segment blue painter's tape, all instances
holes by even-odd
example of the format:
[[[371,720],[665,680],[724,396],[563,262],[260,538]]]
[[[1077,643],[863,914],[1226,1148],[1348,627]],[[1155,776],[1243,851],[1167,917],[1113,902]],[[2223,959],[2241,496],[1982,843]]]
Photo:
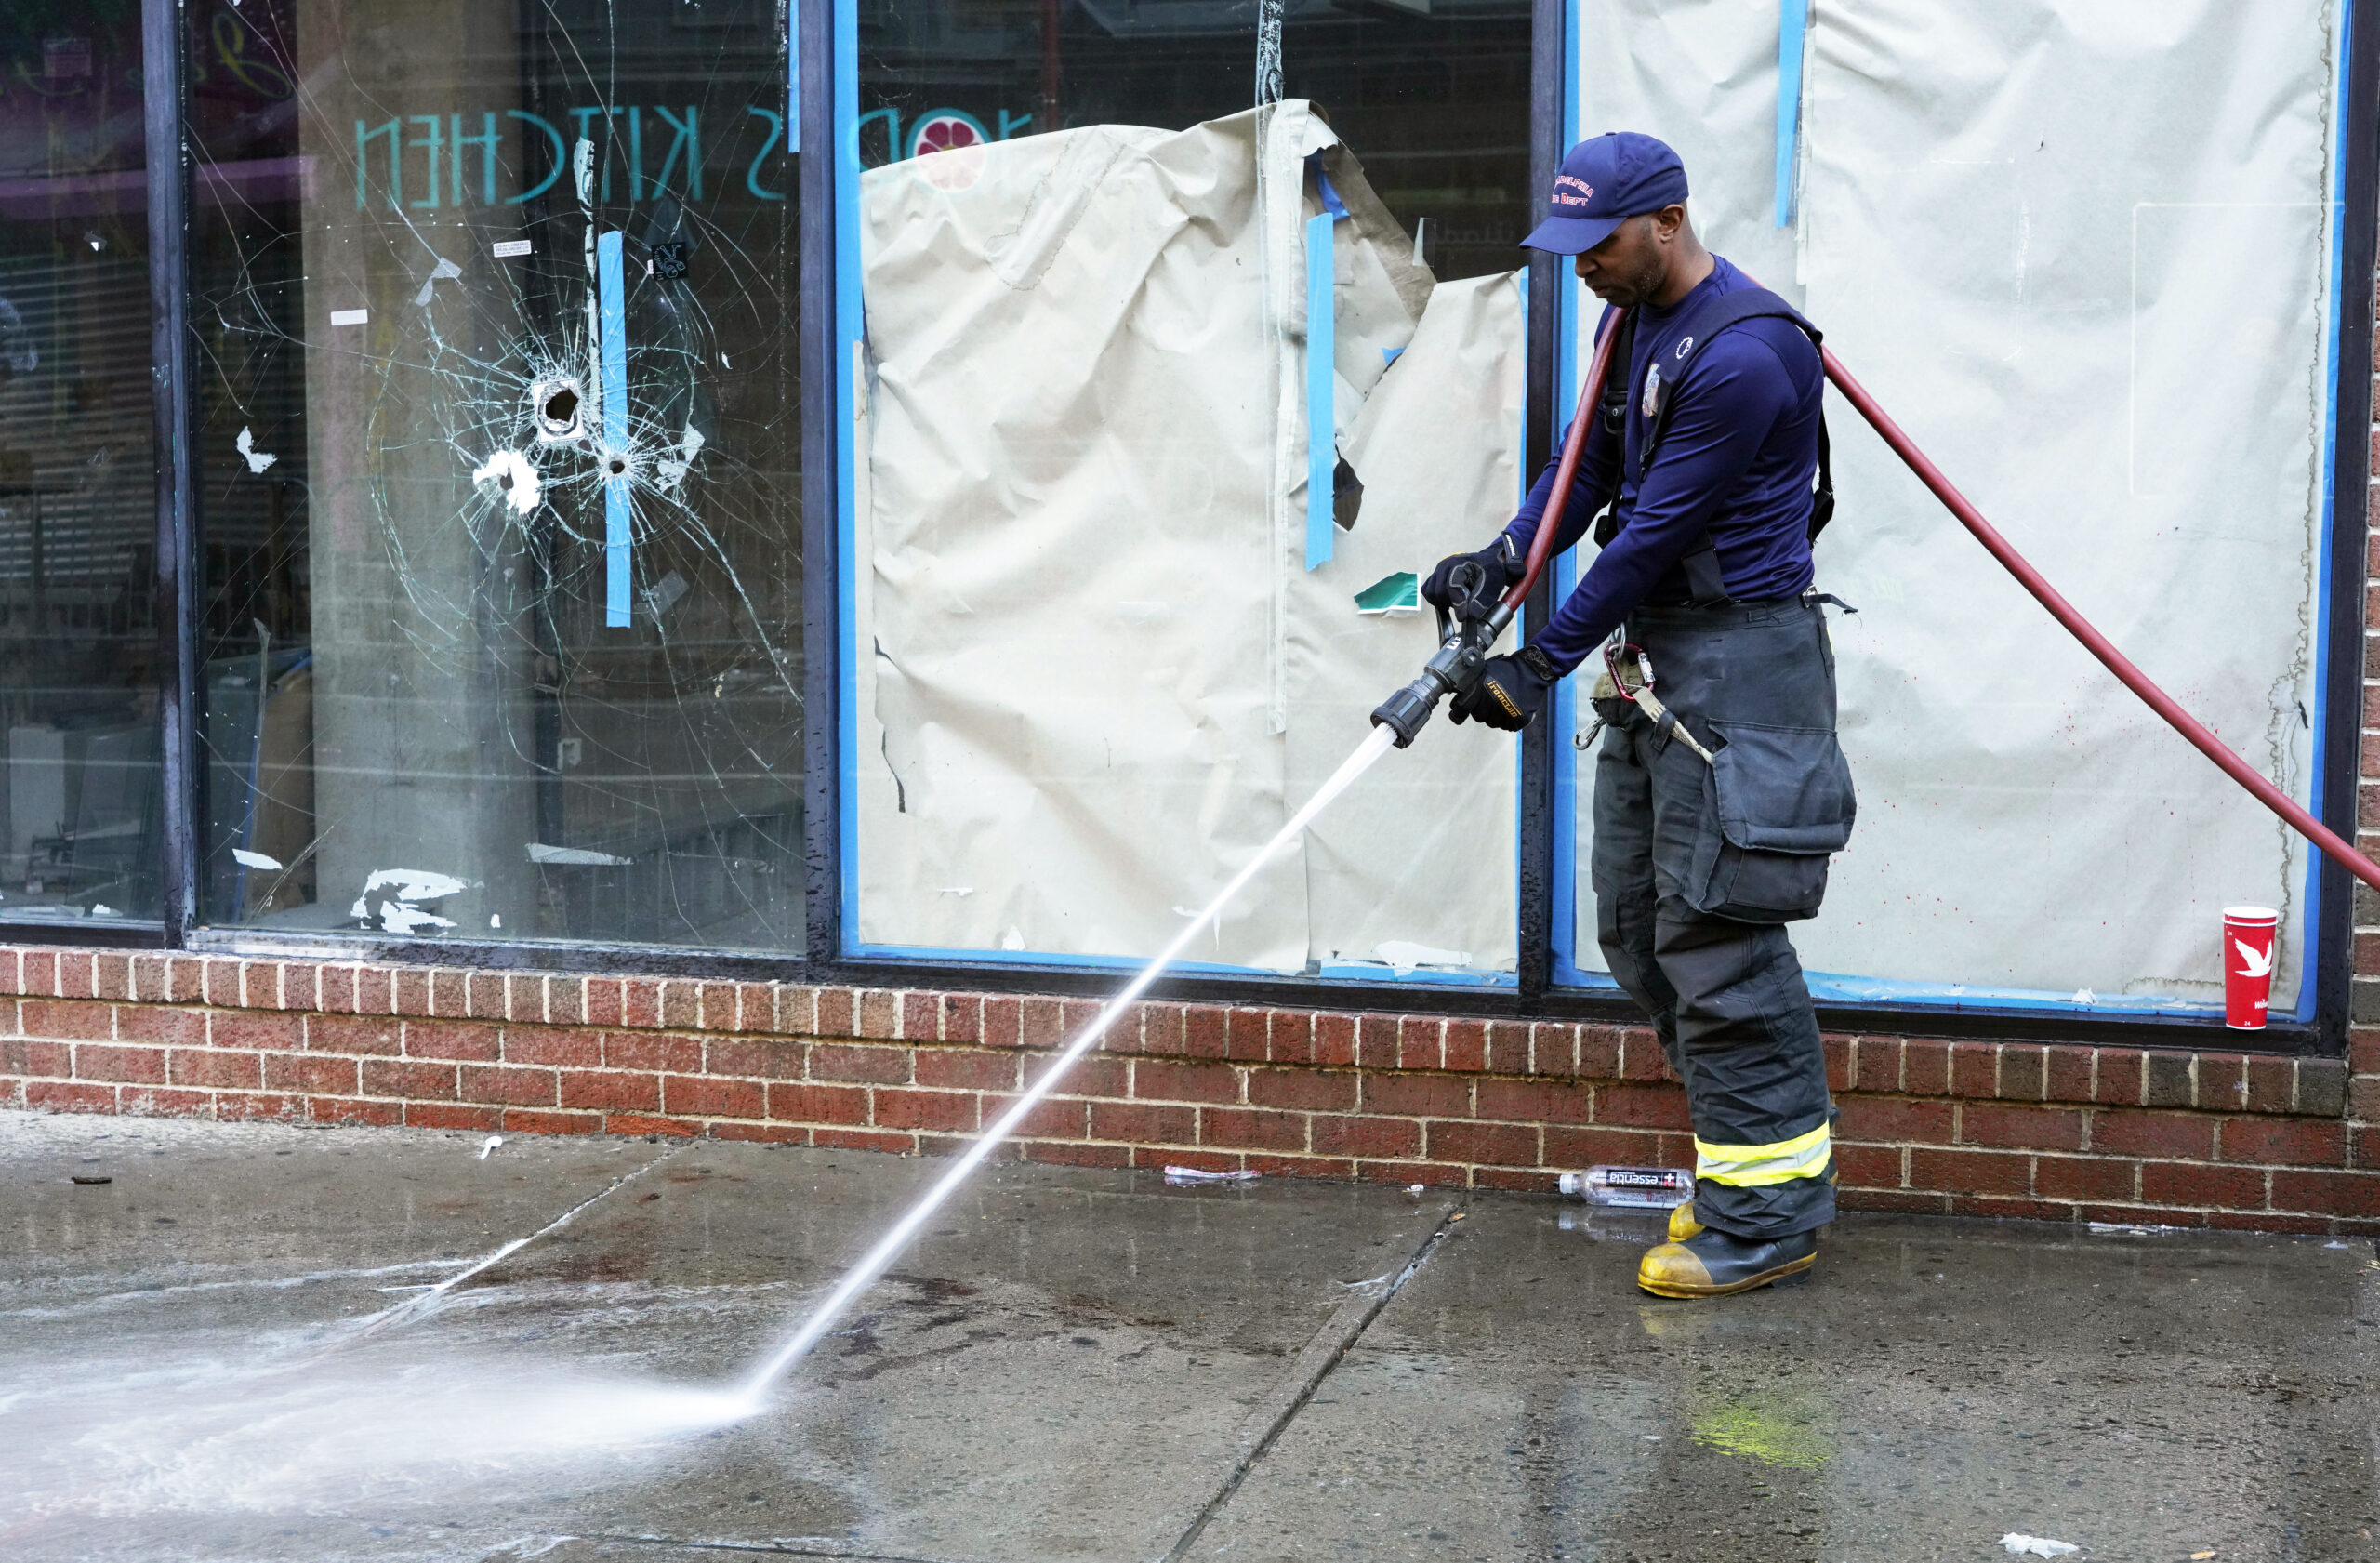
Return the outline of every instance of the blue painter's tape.
[[[835,401],[838,416],[836,434],[838,669],[837,750],[839,759],[838,819],[840,850],[840,938],[848,954],[857,947],[859,928],[858,802],[858,746],[855,538],[856,464],[865,455],[857,449],[855,378],[864,329],[860,265],[858,190],[862,170],[858,151],[858,0],[832,0],[832,103],[836,157],[834,161]]]
[[[602,440],[608,457],[627,452],[628,442],[628,390],[623,233],[615,230],[599,235],[597,243],[599,348],[602,380]],[[629,626],[632,574],[629,482],[625,474],[604,479],[605,624],[612,629]]]
[[[1793,219],[1798,126],[1808,20],[1808,0],[1780,0],[1775,211],[1775,225],[1788,227]]]
[[[1332,559],[1334,544],[1334,483],[1337,461],[1335,439],[1335,217],[1326,210],[1307,223],[1307,281],[1306,401],[1309,433],[1309,455],[1305,567],[1312,570]],[[1337,204],[1325,179],[1326,205]]]
[[[787,25],[788,91],[786,138],[787,154],[798,154],[800,147],[800,86],[801,66],[800,37],[800,7],[788,5],[786,11]]]

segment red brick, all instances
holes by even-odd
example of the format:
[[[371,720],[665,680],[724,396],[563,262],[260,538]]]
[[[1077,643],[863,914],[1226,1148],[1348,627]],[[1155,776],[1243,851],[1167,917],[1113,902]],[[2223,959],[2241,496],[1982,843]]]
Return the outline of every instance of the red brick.
[[[27,1000],[20,1005],[21,1027],[26,1035],[49,1039],[71,1040],[111,1040],[113,1035],[114,1006],[104,1002],[85,1000]]]
[[[1529,1073],[1531,1028],[1527,1023],[1496,1021],[1489,1024],[1488,1030],[1488,1070],[1497,1074],[1517,1075]]]
[[[311,1051],[355,1055],[390,1056],[402,1053],[402,1024],[391,1017],[368,1016],[311,1015],[305,1018],[305,1046]]]
[[[489,1066],[466,1066],[461,1070],[460,1093],[464,1099],[476,1102],[524,1106],[552,1106],[558,1105],[558,1076],[555,1070]]]
[[[2373,1173],[2318,1171],[2277,1170],[2271,1173],[2270,1205],[2277,1210],[2311,1212],[2333,1216],[2367,1218],[2380,1217],[2380,1176]]]
[[[1962,1045],[1936,1039],[1912,1039],[1903,1041],[1903,1091],[1909,1094],[1941,1095],[1959,1093],[1955,1074],[1957,1052]]]
[[[863,1125],[868,1121],[867,1092],[861,1088],[772,1081],[767,1087],[768,1117],[784,1121]]]
[[[1356,1040],[1356,1022],[1354,1016],[1342,1013],[1326,1013],[1316,1016],[1315,1032],[1314,1063],[1328,1066],[1348,1066],[1357,1062]]]
[[[895,1153],[909,1153],[915,1150],[917,1143],[915,1135],[855,1129],[818,1127],[811,1131],[812,1145],[824,1148],[842,1148]]]
[[[1130,1063],[1128,1059],[1093,1053],[1078,1060],[1067,1068],[1055,1089],[1064,1096],[1086,1096],[1118,1099],[1129,1096]],[[1038,1060],[1026,1066],[1024,1079],[1025,1084],[1037,1083],[1045,1067]]]
[[[119,1111],[139,1115],[205,1119],[214,1117],[214,1095],[205,1091],[152,1087],[136,1087],[124,1091],[118,1107]],[[0,1081],[0,1104],[16,1105],[11,1087]]]
[[[35,1080],[27,1082],[24,1089],[25,1101],[29,1106],[53,1111],[78,1112],[112,1112],[116,1105],[115,1086],[84,1082]]]
[[[2112,1200],[2130,1201],[2137,1199],[2137,1162],[2129,1159],[2054,1156],[2045,1155],[2036,1159],[2033,1191],[2042,1197],[2075,1200]]]
[[[1397,1027],[1397,1066],[1410,1070],[1438,1070],[1442,1065],[1444,1022],[1438,1016],[1408,1016],[1400,1017]]]
[[[0,1074],[25,1076],[49,1076],[62,1078],[72,1076],[72,1048],[70,1044],[42,1040],[0,1039]]]
[[[500,1126],[505,1130],[515,1133],[560,1135],[564,1134],[589,1134],[602,1132],[603,1120],[600,1115],[560,1112],[510,1106],[501,1113]]]
[[[117,952],[100,952],[93,958],[94,995],[102,1000],[129,1000],[134,998],[131,980],[131,956]]]
[[[393,1101],[370,1101],[348,1098],[314,1097],[305,1102],[305,1117],[312,1122],[354,1126],[390,1127],[401,1125],[403,1120],[404,1104]]]
[[[2096,1153],[2195,1160],[2212,1160],[2214,1154],[2214,1119],[2184,1114],[2133,1110],[2103,1110],[2094,1113],[2090,1132],[2090,1148]]]
[[[1855,1141],[1892,1143],[1911,1142],[1948,1146],[1952,1142],[1956,1105],[1945,1100],[1914,1100],[1894,1097],[1850,1096],[1842,1101],[1834,1133],[1838,1138]]]
[[[535,1027],[506,1027],[500,1037],[502,1059],[508,1064],[587,1069],[602,1067],[603,1052],[601,1033],[587,1029]]]
[[[760,1082],[721,1079],[715,1077],[669,1075],[662,1078],[663,1109],[671,1115],[749,1119],[766,1118],[766,1087]]]
[[[587,1071],[563,1069],[559,1076],[559,1105],[564,1107],[611,1112],[661,1110],[659,1077],[651,1073],[621,1071]],[[866,1106],[863,1101],[857,1117],[864,1119]]]
[[[1359,1165],[1358,1175],[1362,1181],[1392,1185],[1423,1184],[1431,1186],[1458,1187],[1469,1186],[1470,1170],[1463,1166],[1414,1160],[1395,1161],[1368,1161]]]
[[[392,987],[391,1013],[400,1016],[430,1016],[433,1013],[430,994],[430,973],[420,969],[398,968],[391,974]],[[216,962],[209,962],[207,974],[208,1001],[213,1003],[236,1002],[236,997],[227,1000],[218,998],[215,991],[217,984]]]
[[[2249,1111],[2263,1113],[2288,1113],[2294,1107],[2296,1070],[2294,1059],[2278,1057],[2252,1057],[2245,1060],[2247,1089],[2243,1105]]]
[[[805,1146],[811,1143],[809,1131],[801,1128],[778,1124],[721,1120],[707,1125],[707,1136],[717,1140],[762,1142],[774,1144]]]
[[[2195,1095],[2190,1078],[2191,1055],[2177,1052],[2149,1052],[2143,1056],[2146,1069],[2142,1096],[2143,1105],[2157,1107],[2186,1107],[2194,1105]]]
[[[977,1044],[984,1040],[984,1000],[978,996],[948,995],[943,998],[939,1025],[942,1038],[946,1043]]]
[[[1244,1159],[1240,1154],[1232,1152],[1174,1148],[1131,1147],[1131,1164],[1136,1167],[1158,1167],[1177,1164],[1205,1171],[1238,1171]]]
[[[77,1079],[131,1083],[164,1083],[165,1080],[165,1051],[149,1047],[122,1047],[83,1042],[74,1048],[74,1074]]]
[[[1540,1133],[1535,1128],[1517,1125],[1438,1121],[1428,1124],[1426,1154],[1435,1160],[1472,1163],[1488,1163],[1511,1166],[1534,1166],[1540,1164]]]
[[[1539,1077],[1572,1079],[1579,1075],[1579,1026],[1569,1023],[1538,1022],[1532,1027],[1529,1072]]]
[[[2197,1089],[2196,1105],[2202,1109],[2220,1111],[2239,1111],[2246,1106],[2247,1093],[2245,1074],[2247,1060],[2242,1054],[2202,1053],[2197,1059]]]
[[[1414,1117],[1469,1118],[1471,1082],[1464,1079],[1433,1075],[1368,1074],[1363,1078],[1361,1098],[1365,1112]]]
[[[1063,1005],[1055,999],[1028,999],[1020,1000],[1002,1000],[995,1002],[1015,1005],[1017,1045],[1038,1049],[1053,1049],[1063,1045]]]
[[[260,1055],[251,1053],[192,1049],[173,1049],[166,1056],[166,1078],[178,1086],[218,1089],[259,1090],[263,1083]]]
[[[1623,1049],[1619,1078],[1627,1080],[1649,1082],[1672,1080],[1665,1051],[1661,1048],[1657,1035],[1648,1029],[1631,1029],[1623,1034]]]
[[[1831,1092],[1841,1093],[1852,1090],[1856,1080],[1856,1060],[1853,1039],[1838,1036],[1826,1036],[1822,1040],[1829,1087]]]
[[[1062,1044],[1070,1043],[1100,1021],[1107,1007],[1101,1000],[1071,999],[1062,1001],[1060,1028]]]
[[[1484,1070],[1487,1063],[1487,1026],[1485,1022],[1467,1020],[1448,1020],[1442,1040],[1443,1067],[1450,1071],[1474,1072]]]
[[[1013,1133],[1021,1137],[1047,1140],[1078,1140],[1086,1137],[1090,1103],[1080,1099],[1052,1097],[1035,1106]],[[1012,1107],[1018,1097],[989,1093],[980,1099],[980,1119],[987,1127]]]
[[[448,1063],[382,1059],[365,1059],[361,1066],[361,1091],[370,1096],[448,1100],[458,1098],[458,1066]]]
[[[1307,1120],[1302,1115],[1291,1112],[1230,1107],[1205,1107],[1200,1110],[1199,1140],[1202,1145],[1233,1148],[1296,1151],[1307,1148]]]
[[[2266,1172],[2257,1169],[2214,1166],[2202,1163],[2149,1161],[2142,1164],[2140,1198],[2143,1202],[2236,1209],[2257,1209],[2266,1205]]]
[[[1311,1119],[1311,1148],[1316,1154],[1368,1159],[1417,1157],[1421,1145],[1421,1126],[1408,1119],[1346,1115],[1321,1115]]]
[[[865,1039],[893,1040],[899,1034],[898,993],[886,989],[865,989],[859,993],[857,1035]]]
[[[1385,1069],[1396,1067],[1400,1054],[1399,1022],[1395,1016],[1366,1015],[1357,1017],[1356,1062],[1365,1067]]]
[[[899,1036],[905,1040],[941,1040],[941,1002],[939,995],[930,992],[905,992],[900,997]],[[706,1016],[708,1012],[707,996]]]
[[[1229,1055],[1227,1012],[1222,1008],[1210,1006],[1186,1006],[1183,1012],[1184,1053],[1187,1057],[1201,1059],[1223,1059]]]
[[[911,1077],[912,1050],[891,1046],[871,1046],[820,1043],[809,1048],[809,1074],[814,1080],[887,1084],[906,1083]]]
[[[917,1131],[972,1132],[979,1127],[977,1098],[972,1094],[916,1090],[879,1089],[873,1093],[873,1121],[879,1127]]]
[[[1946,1194],[1893,1189],[1847,1188],[1840,1192],[1839,1202],[1843,1209],[1867,1212],[1937,1214],[1949,1213],[1951,1198]]]
[[[350,1096],[360,1094],[358,1063],[354,1058],[298,1053],[295,1054],[268,1054],[262,1059],[266,1089],[315,1094]]]
[[[1533,1124],[1557,1123],[1581,1125],[1593,1121],[1593,1087],[1581,1083],[1490,1079],[1478,1081],[1475,1093],[1475,1113],[1478,1119]]]
[[[1839,1181],[1844,1184],[1874,1187],[1898,1187],[1902,1182],[1904,1153],[1900,1146],[1867,1146],[1839,1143],[1832,1146],[1832,1156]]]
[[[1016,1089],[1019,1083],[1019,1055],[1012,1052],[976,1052],[936,1048],[919,1049],[915,1060],[915,1080],[919,1086],[1001,1091]]]
[[[654,1134],[680,1138],[694,1138],[702,1135],[703,1126],[697,1122],[659,1115],[625,1113],[605,1115],[605,1133],[623,1135]]]
[[[2030,1199],[1965,1195],[1955,1195],[1950,1198],[1950,1210],[1952,1214],[1999,1220],[2028,1220],[2070,1222],[2072,1218],[2072,1206]]]
[[[712,1036],[705,1044],[704,1072],[711,1075],[784,1079],[801,1079],[806,1069],[807,1044],[773,1039]]]
[[[655,1072],[695,1073],[702,1067],[703,1047],[701,1038],[632,1031],[611,1031],[602,1033],[604,1065],[609,1067],[652,1070]]]
[[[2093,1101],[2093,1064],[2095,1050],[2080,1046],[2053,1046],[2046,1050],[2044,1098],[2049,1101],[2084,1103]]]
[[[48,996],[56,993],[57,955],[55,951],[30,950],[21,952],[20,958],[20,983],[15,991],[22,994]]]
[[[1023,1159],[1041,1163],[1107,1168],[1124,1168],[1131,1165],[1131,1152],[1127,1146],[1072,1143],[1025,1142],[1020,1147]]]
[[[1270,1021],[1268,1013],[1261,1009],[1238,1008],[1225,1013],[1225,1056],[1236,1061],[1262,1063],[1268,1059],[1270,1044]]]
[[[2054,1150],[2080,1150],[2083,1142],[2083,1114],[2080,1109],[2038,1107],[1968,1103],[1962,1107],[1961,1142],[1966,1144],[1986,1146]]]
[[[2208,1212],[2204,1222],[2210,1228],[2260,1232],[2287,1232],[2309,1234],[2323,1234],[2333,1230],[2334,1223],[2328,1217],[2281,1215],[2263,1211],[2249,1212]]]
[[[620,1026],[645,1028],[656,1027],[662,1024],[662,982],[648,978],[627,978],[620,981]],[[592,984],[590,984],[590,1002],[592,999]]]
[[[1858,1040],[1855,1089],[1863,1093],[1892,1093],[1901,1091],[1905,1043],[1899,1039],[1862,1035]]]
[[[1153,1056],[1178,1057],[1186,1055],[1185,1017],[1183,1005],[1150,1003],[1141,1006],[1140,1053]]]
[[[1543,1159],[1548,1166],[1578,1169],[1605,1164],[1649,1166],[1670,1165],[1663,1153],[1665,1136],[1656,1131],[1548,1125],[1543,1132]]]
[[[2144,1100],[2145,1054],[2127,1049],[2098,1049],[2096,1060],[2094,1102],[2109,1106],[2139,1106]]]
[[[394,1000],[393,985],[394,974],[390,969],[372,966],[361,966],[357,969],[355,1008],[359,1014],[383,1015],[392,1013]],[[178,959],[173,964],[178,999],[184,997],[179,991],[183,967],[188,963]]]
[[[817,990],[815,1000],[815,1036],[843,1038],[856,1035],[857,998],[855,990],[846,987],[822,987]]]
[[[1185,1106],[1134,1103],[1097,1102],[1090,1104],[1089,1134],[1093,1139],[1138,1144],[1195,1144],[1197,1137],[1197,1108]]]
[[[1912,1147],[1909,1154],[1909,1177],[1911,1187],[1961,1193],[2024,1195],[2030,1193],[2030,1158],[2024,1155],[1987,1151]]]
[[[409,1020],[403,1023],[404,1056],[475,1062],[493,1062],[501,1056],[501,1028],[492,1025],[438,1020]],[[222,1040],[219,1024],[217,1032],[218,1043]]]
[[[2336,1121],[2273,1119],[2232,1119],[2222,1123],[2220,1136],[2222,1159],[2227,1161],[2338,1167],[2346,1165],[2346,1126]]]
[[[1358,1077],[1351,1072],[1305,1069],[1253,1069],[1247,1074],[1247,1101],[1257,1106],[1329,1112],[1347,1112],[1356,1107],[1359,1094]]]
[[[275,1119],[284,1121],[296,1121],[303,1118],[303,1106],[300,1101],[284,1094],[225,1093],[213,1097],[216,1119],[223,1121]]]
[[[1276,1064],[1308,1065],[1315,1061],[1315,1016],[1311,1012],[1275,1010],[1268,1014],[1269,1035],[1267,1059]]]
[[[205,1015],[197,1011],[127,1005],[119,1009],[116,1015],[117,1037],[122,1040],[187,1046],[204,1045],[206,1032]]]
[[[547,1020],[545,978],[541,975],[512,974],[506,976],[505,1015],[515,1022],[542,1023]]]
[[[1675,1087],[1624,1084],[1606,1084],[1596,1087],[1595,1115],[1597,1123],[1665,1129],[1685,1130],[1691,1128],[1684,1090]]]
[[[1988,1100],[1997,1095],[1999,1044],[1985,1042],[1956,1042],[1951,1045],[1951,1093],[1970,1101]]]
[[[615,1027],[626,1024],[625,985],[621,979],[588,978],[585,984],[583,1002],[583,1020],[588,1027]]]
[[[2205,1225],[2204,1212],[2175,1207],[2159,1207],[2132,1204],[2080,1204],[2075,1207],[2075,1218],[2085,1222],[2128,1225],[2161,1225],[2181,1227],[2202,1226]]]
[[[469,973],[432,968],[429,973],[431,1015],[439,1017],[462,1017],[469,1013]],[[250,989],[250,1002],[254,1001],[253,988]]]
[[[1229,1104],[1240,1100],[1239,1075],[1227,1065],[1207,1062],[1176,1062],[1144,1059],[1133,1065],[1132,1097],[1143,1100],[1168,1100]]]
[[[1250,1154],[1244,1159],[1248,1169],[1267,1176],[1320,1179],[1346,1180],[1355,1176],[1355,1167],[1352,1160],[1302,1156]]]
[[[2043,1098],[2045,1065],[2044,1049],[2038,1046],[2012,1043],[2001,1047],[1997,1095],[2001,1100],[2037,1102]]]
[[[1620,1078],[1624,1032],[1619,1027],[1588,1026],[1581,1027],[1578,1046],[1577,1072],[1580,1078],[1592,1080],[1611,1080]]]

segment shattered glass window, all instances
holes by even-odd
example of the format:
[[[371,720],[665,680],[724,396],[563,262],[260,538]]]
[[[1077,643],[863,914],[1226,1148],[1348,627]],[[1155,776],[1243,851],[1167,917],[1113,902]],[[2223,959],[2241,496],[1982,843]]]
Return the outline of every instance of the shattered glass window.
[[[1017,961],[1135,960],[1160,948],[1367,735],[1373,706],[1413,677],[1436,643],[1416,587],[1440,556],[1492,538],[1519,498],[1526,338],[1520,239],[1527,175],[1529,13],[1526,4],[1192,0],[863,0],[838,207],[857,233],[845,309],[853,479],[840,517],[853,617],[844,629],[853,830],[846,841],[846,934],[859,954],[987,952]],[[1335,805],[1189,955],[1214,967],[1364,980],[1505,985],[1515,968],[1514,744],[1505,735],[1441,724]]]
[[[488,5],[204,0],[189,7],[204,616],[203,917],[211,923],[462,939],[565,939],[784,951],[800,946],[802,744],[796,210],[786,14],[769,0],[533,0]]]
[[[24,0],[0,8],[0,740],[5,740],[5,842],[0,842],[0,917],[65,920],[160,916],[159,627],[153,610],[155,507],[139,14],[134,0]]]

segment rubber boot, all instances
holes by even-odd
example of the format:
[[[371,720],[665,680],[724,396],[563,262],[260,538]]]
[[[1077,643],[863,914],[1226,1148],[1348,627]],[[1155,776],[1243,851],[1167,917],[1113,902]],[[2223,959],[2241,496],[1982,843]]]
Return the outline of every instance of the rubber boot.
[[[1668,1218],[1666,1238],[1669,1243],[1683,1244],[1706,1229],[1697,1218],[1694,1203],[1690,1199],[1672,1209]]]
[[[1809,1269],[1815,1263],[1818,1244],[1816,1229],[1770,1241],[1746,1239],[1707,1227],[1688,1240],[1666,1242],[1646,1252],[1640,1262],[1638,1286],[1653,1295],[1676,1298],[1722,1296],[1750,1291]]]

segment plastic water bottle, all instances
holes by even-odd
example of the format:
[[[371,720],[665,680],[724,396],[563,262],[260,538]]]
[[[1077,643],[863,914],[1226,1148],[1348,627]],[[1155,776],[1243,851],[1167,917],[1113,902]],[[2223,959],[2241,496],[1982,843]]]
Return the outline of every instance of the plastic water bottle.
[[[1582,1172],[1564,1172],[1556,1179],[1560,1193],[1597,1205],[1667,1210],[1692,1199],[1696,1184],[1692,1173],[1679,1169],[1633,1166],[1600,1165]]]

